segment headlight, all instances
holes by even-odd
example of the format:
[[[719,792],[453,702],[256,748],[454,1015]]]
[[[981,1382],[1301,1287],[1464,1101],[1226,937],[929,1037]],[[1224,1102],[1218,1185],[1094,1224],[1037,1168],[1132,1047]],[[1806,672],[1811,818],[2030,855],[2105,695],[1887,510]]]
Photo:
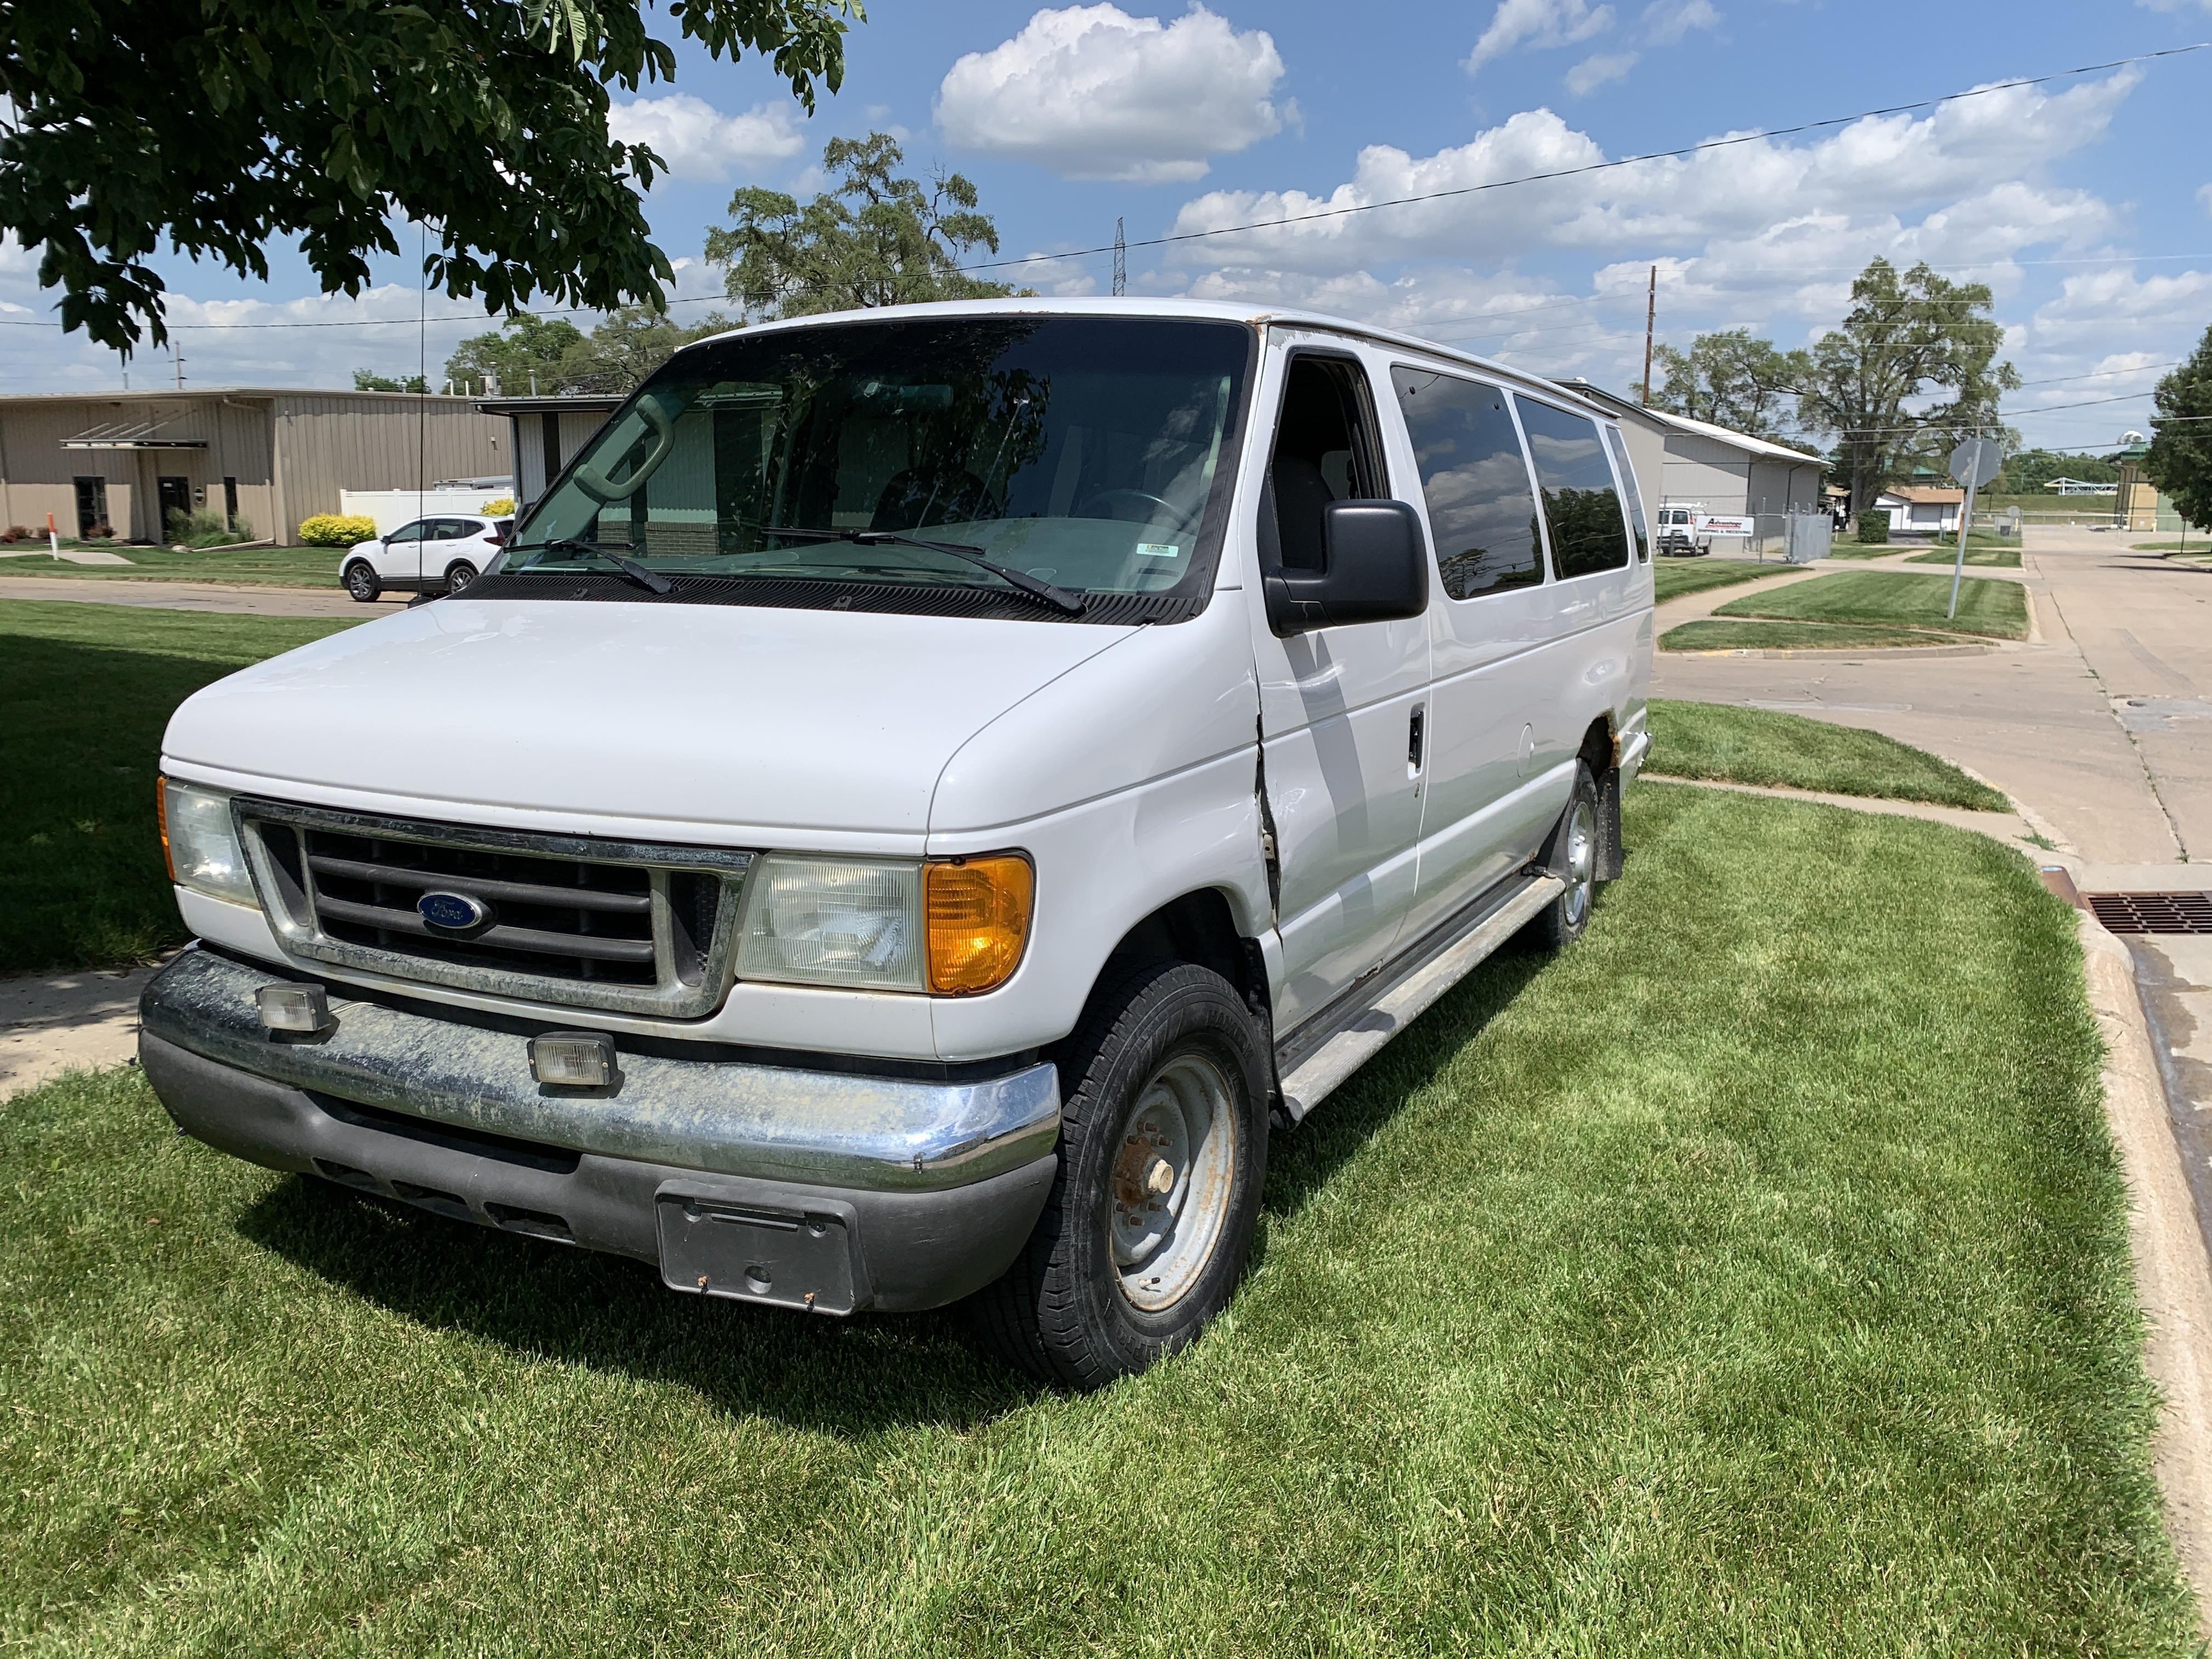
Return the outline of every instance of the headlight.
[[[1032,906],[1035,875],[1028,860],[1017,853],[947,860],[878,862],[782,854],[763,858],[751,876],[736,970],[739,979],[954,995],[988,992],[1010,979],[1024,954]]]
[[[179,884],[222,900],[248,904],[258,902],[250,874],[234,827],[229,795],[161,778],[158,782],[161,839],[172,879]]]

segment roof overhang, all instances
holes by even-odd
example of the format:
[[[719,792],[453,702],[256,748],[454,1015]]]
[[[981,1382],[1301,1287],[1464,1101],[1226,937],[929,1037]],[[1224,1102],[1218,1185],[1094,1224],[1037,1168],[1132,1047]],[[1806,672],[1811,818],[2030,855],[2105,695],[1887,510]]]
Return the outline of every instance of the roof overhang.
[[[206,439],[165,435],[159,422],[110,422],[91,428],[61,441],[60,447],[67,450],[204,450],[209,447]]]

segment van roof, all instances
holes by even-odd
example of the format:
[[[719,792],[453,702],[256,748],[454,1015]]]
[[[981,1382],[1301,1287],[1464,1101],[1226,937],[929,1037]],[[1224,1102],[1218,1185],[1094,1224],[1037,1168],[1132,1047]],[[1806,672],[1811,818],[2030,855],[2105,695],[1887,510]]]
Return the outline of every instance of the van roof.
[[[1510,366],[1397,331],[1316,312],[1226,302],[1150,297],[1079,298],[1035,297],[933,302],[819,313],[757,324],[692,343],[686,349],[738,336],[805,328],[831,323],[994,316],[1140,317],[1224,321],[1261,326],[1275,325],[1329,331],[1447,360],[1540,390],[1607,424],[1617,423],[1613,413],[1574,388]]]

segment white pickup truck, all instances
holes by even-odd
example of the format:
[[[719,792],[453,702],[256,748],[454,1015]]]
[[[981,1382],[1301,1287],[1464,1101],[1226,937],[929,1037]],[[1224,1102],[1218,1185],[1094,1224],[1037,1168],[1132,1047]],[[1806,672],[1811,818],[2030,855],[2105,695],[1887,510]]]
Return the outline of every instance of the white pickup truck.
[[[1027,300],[902,308],[755,326],[682,349],[605,426],[468,590],[324,640],[214,684],[180,706],[164,739],[163,831],[182,914],[198,939],[144,994],[143,1066],[177,1123],[216,1148],[477,1224],[641,1258],[672,1288],[827,1314],[931,1308],[968,1297],[1006,1354],[1050,1380],[1094,1386],[1187,1342],[1233,1293],[1258,1212],[1270,1129],[1299,1121],[1381,1044],[1507,939],[1572,941],[1620,860],[1619,799],[1645,756],[1654,602],[1646,525],[1618,428],[1561,387],[1419,341],[1317,316],[1193,302]]]

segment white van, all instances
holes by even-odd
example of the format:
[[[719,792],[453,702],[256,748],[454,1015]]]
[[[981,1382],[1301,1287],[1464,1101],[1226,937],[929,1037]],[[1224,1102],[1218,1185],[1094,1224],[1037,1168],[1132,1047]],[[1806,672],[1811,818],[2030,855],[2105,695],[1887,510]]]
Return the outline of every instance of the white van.
[[[1425,343],[1322,317],[1192,302],[1024,300],[872,311],[752,327],[682,349],[605,426],[467,591],[329,638],[210,685],[178,709],[164,740],[164,832],[182,914],[198,937],[143,997],[143,1068],[179,1125],[219,1149],[485,1225],[642,1258],[673,1288],[833,1315],[975,1301],[982,1326],[1017,1362],[1073,1386],[1099,1384],[1187,1341],[1229,1298],[1246,1261],[1272,1129],[1299,1121],[1388,1038],[1510,937],[1571,942],[1620,864],[1619,798],[1645,757],[1654,594],[1645,520],[1618,428],[1560,387]]]
[[[1658,550],[1662,556],[1696,556],[1711,555],[1711,539],[1704,525],[1704,503],[1663,502],[1657,512],[1656,538]]]

